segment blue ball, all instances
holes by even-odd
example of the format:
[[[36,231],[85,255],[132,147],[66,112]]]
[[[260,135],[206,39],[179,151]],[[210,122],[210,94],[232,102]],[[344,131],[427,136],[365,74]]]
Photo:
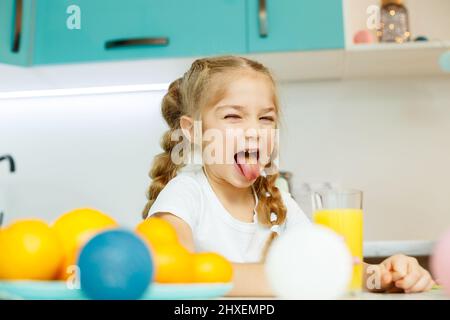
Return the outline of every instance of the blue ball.
[[[121,229],[114,229],[97,234],[82,248],[78,260],[78,264],[80,272],[80,280],[81,288],[86,296],[91,299],[112,300],[125,300],[138,299],[143,295],[153,278],[153,264],[149,249],[145,243],[140,237],[129,231]]]
[[[441,55],[440,60],[440,65],[443,71],[450,72],[450,50],[445,53]]]

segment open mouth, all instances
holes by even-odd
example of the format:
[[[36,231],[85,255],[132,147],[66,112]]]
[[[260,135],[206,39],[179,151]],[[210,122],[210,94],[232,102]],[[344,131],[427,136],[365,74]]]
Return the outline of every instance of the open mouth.
[[[253,149],[251,150],[245,150],[237,152],[234,156],[235,163],[238,170],[241,175],[242,175],[249,181],[256,179],[260,174],[260,166],[258,161],[259,159],[259,149]]]

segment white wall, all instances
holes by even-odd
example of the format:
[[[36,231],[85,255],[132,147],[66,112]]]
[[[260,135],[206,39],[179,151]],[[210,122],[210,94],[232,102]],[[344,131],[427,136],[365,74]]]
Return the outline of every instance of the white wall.
[[[163,92],[143,93],[15,100],[0,100],[0,153],[11,153],[15,157],[17,164],[17,175],[6,175],[5,162],[0,165],[0,184],[7,185],[7,194],[3,196],[6,202],[8,219],[20,217],[37,216],[52,220],[62,213],[76,207],[89,206],[98,208],[112,215],[122,223],[131,226],[135,225],[140,219],[140,213],[145,203],[145,191],[149,181],[147,174],[152,157],[159,151],[159,138],[165,127],[161,117],[159,105]]]
[[[365,190],[366,240],[401,239],[433,239],[450,225],[450,168],[450,79],[429,79],[423,78],[373,81],[296,83],[280,85],[280,94],[284,109],[281,162],[283,168],[294,172],[294,194],[301,200],[300,183],[328,181]],[[7,209],[7,220],[18,217],[38,216],[51,220],[66,210],[81,206],[94,206],[111,214],[123,224],[131,226],[139,221],[141,210],[145,202],[144,193],[148,183],[147,173],[153,156],[159,149],[158,143],[165,126],[158,111],[162,92],[55,98],[48,98],[0,101],[0,154],[11,153],[17,158],[17,175],[8,175],[2,163],[0,167],[0,200]]]
[[[361,188],[365,193],[365,223],[366,239],[374,240],[393,239],[434,239],[450,225],[450,79],[421,79],[392,80],[290,84],[280,87],[286,122],[281,157],[281,165],[295,174],[295,187],[299,187],[301,182],[311,182],[329,181],[348,187]],[[299,194],[298,188],[293,194]]]

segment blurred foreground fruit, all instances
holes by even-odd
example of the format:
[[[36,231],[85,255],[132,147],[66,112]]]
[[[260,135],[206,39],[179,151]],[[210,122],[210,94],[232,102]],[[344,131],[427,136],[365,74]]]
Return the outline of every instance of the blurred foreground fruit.
[[[117,226],[115,220],[98,210],[86,208],[82,208],[73,210],[62,215],[55,221],[52,227],[58,235],[61,240],[64,252],[64,259],[58,274],[58,279],[67,279],[70,275],[68,267],[75,265],[80,248],[93,236],[97,233]]]
[[[199,253],[194,255],[194,278],[195,282],[217,282],[226,283],[232,281],[233,269],[231,263],[221,255],[214,253]]]
[[[78,261],[81,287],[86,296],[92,299],[138,299],[144,294],[153,277],[153,264],[148,246],[142,238],[132,232],[121,229],[113,229],[98,234],[89,240],[81,250]]]
[[[63,249],[57,234],[43,221],[31,219],[25,220],[18,220],[6,228],[0,230],[0,279],[17,280],[51,280],[55,278],[60,267],[63,257]]]
[[[193,255],[182,246],[179,244],[171,244],[173,245],[152,246],[152,251],[156,272],[155,277],[155,281],[161,283],[190,283],[194,281],[193,266]]]
[[[142,236],[147,242],[151,250],[155,265],[155,281],[159,283],[181,283],[204,282],[222,282],[224,283],[232,281],[232,265],[223,257],[214,253],[207,253],[191,254],[179,241],[175,228],[168,222],[162,218],[152,217],[141,222],[136,228],[136,233]]]
[[[436,243],[434,247],[433,252],[431,259],[431,269],[436,280],[443,288],[446,293],[450,296],[450,229],[448,229],[440,238]]]
[[[147,242],[151,245],[156,246],[178,244],[178,239],[176,231],[172,225],[164,219],[156,217],[151,217],[139,223],[136,228],[136,232],[145,238]]]

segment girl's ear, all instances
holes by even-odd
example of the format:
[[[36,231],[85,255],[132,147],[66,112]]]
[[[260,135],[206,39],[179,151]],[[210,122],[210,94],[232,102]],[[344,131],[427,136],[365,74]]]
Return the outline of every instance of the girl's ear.
[[[193,139],[194,135],[194,122],[192,118],[188,116],[184,115],[180,117],[180,126],[184,135],[189,141],[190,143],[194,143]]]

